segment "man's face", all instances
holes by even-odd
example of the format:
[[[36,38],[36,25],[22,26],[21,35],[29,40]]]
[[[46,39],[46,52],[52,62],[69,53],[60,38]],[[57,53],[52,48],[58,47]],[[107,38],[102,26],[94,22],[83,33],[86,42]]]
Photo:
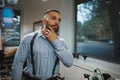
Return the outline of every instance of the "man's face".
[[[61,17],[59,13],[55,12],[50,12],[48,15],[48,20],[46,22],[48,23],[49,27],[50,27],[57,33],[58,33],[60,25],[61,19]]]

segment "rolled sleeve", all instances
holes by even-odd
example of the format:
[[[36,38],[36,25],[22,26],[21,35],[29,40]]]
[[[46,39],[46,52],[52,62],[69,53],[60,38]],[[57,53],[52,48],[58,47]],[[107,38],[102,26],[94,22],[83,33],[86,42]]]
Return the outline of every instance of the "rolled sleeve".
[[[70,54],[70,52],[66,46],[65,46],[64,42],[58,39],[56,39],[56,40],[52,42],[52,44],[55,50],[54,50],[56,55],[61,61],[64,65],[68,67],[72,66],[73,62],[73,56],[71,52]]]

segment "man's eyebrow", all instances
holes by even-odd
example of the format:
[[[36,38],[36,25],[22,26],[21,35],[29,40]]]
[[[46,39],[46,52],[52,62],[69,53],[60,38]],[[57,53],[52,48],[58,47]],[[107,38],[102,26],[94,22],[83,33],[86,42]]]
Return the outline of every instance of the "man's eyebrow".
[[[57,17],[53,15],[52,14],[51,18],[57,19]],[[59,22],[63,19],[59,18],[58,18]]]
[[[55,16],[51,16],[51,18],[57,19],[57,17]]]
[[[56,18],[58,17],[55,16],[50,16]],[[59,19],[61,19],[60,17]]]

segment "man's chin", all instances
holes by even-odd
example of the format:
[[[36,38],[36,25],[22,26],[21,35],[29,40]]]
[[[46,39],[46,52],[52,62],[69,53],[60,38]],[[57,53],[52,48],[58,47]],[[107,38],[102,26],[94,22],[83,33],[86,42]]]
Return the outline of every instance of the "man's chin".
[[[60,29],[54,29],[55,33],[58,34],[59,30]]]

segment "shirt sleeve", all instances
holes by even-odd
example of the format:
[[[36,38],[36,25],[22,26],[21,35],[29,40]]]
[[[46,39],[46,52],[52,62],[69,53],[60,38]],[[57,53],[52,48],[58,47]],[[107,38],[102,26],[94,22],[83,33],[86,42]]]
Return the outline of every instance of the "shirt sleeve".
[[[52,42],[52,44],[55,50],[54,50],[56,55],[61,61],[64,65],[68,67],[72,66],[73,62],[73,58],[74,60],[72,53],[70,53],[70,52],[64,43],[64,42],[58,39],[56,39],[56,40]]]
[[[29,47],[28,41],[29,42],[27,38],[24,38],[21,42],[17,51],[15,55],[12,67],[12,80],[21,80],[22,77],[23,65],[27,57],[29,49],[28,51]]]

